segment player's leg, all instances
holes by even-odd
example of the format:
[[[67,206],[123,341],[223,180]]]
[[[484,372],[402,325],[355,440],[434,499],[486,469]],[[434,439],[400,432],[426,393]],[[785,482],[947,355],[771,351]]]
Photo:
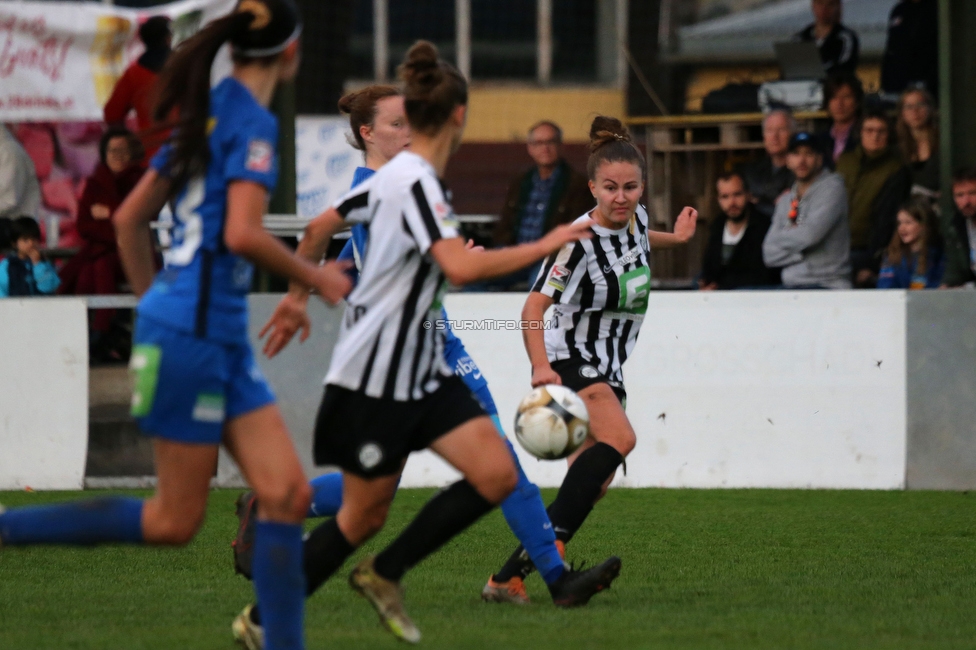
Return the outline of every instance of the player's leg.
[[[230,420],[225,431],[226,446],[239,465],[243,474],[255,492],[259,503],[253,553],[253,579],[258,602],[262,606],[264,631],[263,645],[269,650],[303,648],[304,588],[302,525],[310,501],[311,491],[277,406],[268,404]],[[235,623],[235,636],[245,632]],[[238,638],[247,644],[247,638]],[[260,648],[260,642],[251,646]]]
[[[618,467],[636,444],[636,436],[617,395],[607,383],[596,383],[579,390],[579,394],[586,404],[590,417],[591,441],[573,458],[556,498],[547,510],[557,539],[564,544],[569,542],[581,526],[597,501],[603,496]],[[525,556],[524,549],[519,546],[496,576],[496,580],[527,573],[532,566]]]
[[[125,542],[164,545],[181,545],[190,541],[203,521],[211,476],[216,465],[217,445],[197,445],[156,438],[153,443],[158,482],[156,493],[147,501],[126,497],[108,497],[41,506],[12,509],[0,516],[0,537],[5,545],[61,544],[82,545]]]
[[[515,490],[502,502],[501,509],[510,528],[520,542],[532,564],[537,568],[547,585],[555,583],[564,573],[564,565],[549,518],[537,486],[530,481],[522,469],[511,443],[504,436],[504,431],[497,414],[492,416],[492,420],[505,441],[515,463],[518,479]],[[529,600],[524,588],[522,574],[502,577],[491,576],[482,593],[483,600],[493,602],[510,602],[523,605]]]

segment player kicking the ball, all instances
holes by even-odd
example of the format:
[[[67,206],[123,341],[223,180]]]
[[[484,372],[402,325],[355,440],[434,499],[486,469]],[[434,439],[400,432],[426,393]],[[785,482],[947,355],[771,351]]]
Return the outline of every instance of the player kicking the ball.
[[[590,130],[589,185],[598,205],[591,213],[581,216],[576,223],[592,222],[592,238],[570,243],[546,259],[522,311],[522,321],[538,322],[541,326],[523,330],[524,342],[532,367],[532,387],[560,383],[578,392],[590,414],[590,437],[568,460],[570,468],[548,512],[558,541],[566,545],[575,535],[598,500],[604,495],[618,467],[636,444],[636,435],[626,416],[622,366],[634,347],[647,306],[651,275],[649,265],[651,248],[672,247],[686,243],[695,233],[697,211],[687,207],[679,214],[672,234],[649,230],[647,212],[638,203],[644,191],[645,161],[620,120],[599,115],[593,122]],[[491,580],[488,586],[520,581],[533,569],[521,545]],[[553,305],[551,328],[541,328],[544,313]]]
[[[350,584],[374,605],[383,623],[400,639],[417,643],[421,634],[403,610],[399,581],[406,571],[507,498],[519,481],[512,454],[469,389],[445,364],[443,331],[430,325],[440,318],[445,276],[457,285],[502,275],[527,265],[588,234],[587,223],[558,228],[538,242],[507,249],[474,253],[466,249],[439,178],[460,142],[466,115],[467,84],[454,67],[439,59],[433,45],[420,41],[410,51],[399,72],[405,83],[405,111],[413,134],[409,151],[402,152],[310,224],[298,252],[312,260],[320,260],[332,235],[349,223],[369,224],[369,239],[358,284],[350,296],[327,378],[315,432],[315,462],[340,466],[344,470],[339,513],[310,533],[305,544],[307,591],[312,593],[341,567],[347,557],[382,527],[408,454],[429,447],[460,471],[465,478],[437,494],[386,550],[359,563],[350,577]],[[276,353],[301,326],[308,291],[295,284],[272,317],[268,353]],[[237,619],[250,626],[254,615]],[[609,575],[617,565],[612,563],[605,569]]]

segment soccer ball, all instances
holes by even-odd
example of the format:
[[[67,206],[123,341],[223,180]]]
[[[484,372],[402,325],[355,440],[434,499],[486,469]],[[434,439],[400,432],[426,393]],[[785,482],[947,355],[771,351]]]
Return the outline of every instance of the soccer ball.
[[[515,422],[515,435],[522,447],[536,458],[547,460],[560,459],[569,456],[583,444],[589,432],[589,418],[587,410],[581,398],[572,390],[560,385],[549,384],[535,388],[523,399],[517,410]]]

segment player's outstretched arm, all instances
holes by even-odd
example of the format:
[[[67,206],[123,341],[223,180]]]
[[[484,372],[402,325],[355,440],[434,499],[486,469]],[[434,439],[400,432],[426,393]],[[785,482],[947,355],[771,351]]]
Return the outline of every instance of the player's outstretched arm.
[[[684,245],[694,236],[696,230],[698,214],[697,210],[686,205],[676,219],[673,232],[669,233],[648,230],[648,243],[653,248],[669,248]]]
[[[262,221],[268,194],[264,186],[252,181],[235,181],[228,187],[227,210],[224,239],[230,252],[243,256],[273,273],[284,276],[310,290],[316,289],[323,299],[331,304],[339,302],[352,288],[351,282],[336,264],[319,266],[294,254],[279,240],[264,229]]]
[[[552,297],[536,291],[529,293],[522,311],[523,330],[523,340],[532,368],[531,387],[549,384],[561,384],[561,380],[558,374],[552,369],[546,353],[542,323],[545,313],[554,302]],[[535,325],[526,325],[531,323]]]
[[[459,286],[480,280],[503,276],[525,267],[562,248],[565,244],[593,236],[590,227],[593,222],[588,219],[566,225],[558,226],[540,239],[534,242],[494,250],[480,251],[469,249],[461,237],[437,240],[431,248],[431,253],[440,266],[451,283]]]
[[[310,294],[309,286],[293,279],[289,285],[289,291],[276,308],[271,317],[259,333],[259,339],[268,336],[263,351],[267,357],[272,358],[286,346],[296,334],[300,332],[299,342],[304,342],[310,336],[311,324],[307,314],[307,301]],[[309,222],[305,230],[305,234],[296,251],[296,255],[310,264],[317,265],[324,256],[333,235],[346,226],[336,210],[331,209]],[[351,261],[329,262],[320,268],[331,273],[341,273],[351,290],[351,282],[343,272],[351,266]],[[324,295],[325,300],[333,304],[339,300]],[[349,292],[345,289],[339,298],[343,297]]]
[[[128,282],[136,296],[140,296],[146,292],[152,283],[155,272],[154,258],[149,223],[156,218],[168,199],[170,188],[170,181],[165,177],[158,175],[155,170],[149,169],[122,203],[116,212],[113,221],[115,226],[119,253]]]

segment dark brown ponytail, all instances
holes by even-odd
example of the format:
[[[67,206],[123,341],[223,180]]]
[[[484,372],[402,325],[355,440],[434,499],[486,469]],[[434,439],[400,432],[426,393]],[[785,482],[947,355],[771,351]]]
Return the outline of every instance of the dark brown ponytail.
[[[384,98],[400,96],[401,92],[396,87],[389,85],[372,85],[365,88],[348,93],[341,98],[338,103],[338,108],[341,113],[349,115],[352,132],[355,142],[354,147],[365,152],[366,144],[360,132],[362,125],[372,127],[376,116],[378,102]]]
[[[644,156],[632,141],[629,132],[619,119],[606,116],[597,116],[593,121],[589,134],[591,153],[588,160],[587,167],[588,176],[590,180],[595,180],[595,174],[600,165],[605,162],[629,162],[641,168],[642,179],[646,174],[646,162]]]
[[[169,175],[173,182],[171,193],[175,196],[192,178],[205,173],[209,158],[208,124],[211,83],[211,67],[219,49],[236,35],[245,32],[254,18],[250,12],[235,12],[210,23],[196,34],[182,43],[172,54],[163,69],[157,83],[158,94],[153,116],[156,121],[175,127],[171,141],[172,151],[169,161]]]
[[[445,124],[456,107],[460,105],[467,105],[468,99],[467,82],[454,66],[439,58],[438,51],[432,43],[422,40],[416,42],[409,50],[404,61],[398,68],[398,76],[404,83],[405,111],[412,130],[420,133],[431,134],[437,131]]]

